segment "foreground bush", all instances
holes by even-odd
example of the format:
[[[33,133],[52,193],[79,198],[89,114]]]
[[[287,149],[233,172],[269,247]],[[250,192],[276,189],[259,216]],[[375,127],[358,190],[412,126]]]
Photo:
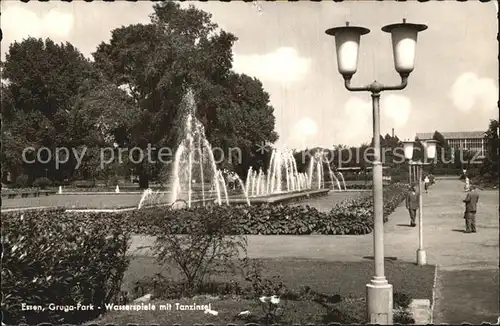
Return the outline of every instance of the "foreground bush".
[[[102,312],[106,303],[117,302],[123,276],[129,262],[126,253],[128,246],[129,235],[118,220],[106,219],[90,214],[76,218],[59,210],[40,210],[32,211],[2,213],[2,237],[3,255],[2,262],[3,322],[9,325],[24,323],[35,324],[46,322],[58,324],[62,322],[69,323],[77,323],[95,318]],[[62,306],[85,307],[92,304],[94,309],[67,311],[49,309],[49,304]],[[45,311],[23,311],[23,304],[27,306],[41,306]]]
[[[167,267],[176,266],[179,270],[185,281],[184,293],[191,296],[205,284],[207,278],[220,273],[224,273],[230,270],[234,272],[239,267],[238,260],[241,253],[246,254],[247,244],[245,236],[231,236],[234,232],[233,224],[237,221],[226,219],[224,215],[213,215],[209,217],[199,214],[192,214],[189,218],[188,234],[181,236],[171,233],[172,229],[179,223],[178,216],[170,215],[158,224],[154,249],[154,254],[159,263]]]

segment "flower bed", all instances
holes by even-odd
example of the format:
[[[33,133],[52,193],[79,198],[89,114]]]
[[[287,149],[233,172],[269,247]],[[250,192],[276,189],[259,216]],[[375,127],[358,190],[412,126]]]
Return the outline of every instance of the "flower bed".
[[[132,233],[155,235],[158,231],[155,225],[163,225],[165,221],[171,221],[171,233],[186,234],[191,228],[191,221],[196,220],[197,215],[209,220],[218,220],[221,216],[226,220],[231,220],[231,234],[292,235],[323,234],[334,235],[357,235],[370,233],[373,228],[373,200],[370,196],[343,201],[328,212],[320,212],[316,208],[307,206],[264,205],[246,206],[214,206],[177,210],[171,210],[167,207],[161,208],[150,208],[124,213],[126,219],[131,220]],[[397,184],[384,187],[384,221],[387,221],[389,215],[397,208],[404,198],[405,194],[404,186]]]
[[[135,234],[156,235],[159,230],[158,226],[162,226],[166,223],[170,225],[172,233],[185,234],[191,233],[194,221],[202,219],[211,220],[226,220],[231,222],[228,228],[228,234],[294,235],[318,234],[341,235],[355,235],[371,233],[373,226],[373,200],[370,196],[343,201],[328,212],[321,212],[312,207],[278,205],[230,206],[210,206],[173,210],[168,207],[161,207],[145,208],[133,211],[114,213],[92,213],[88,212],[70,213],[64,213],[60,211],[54,211],[44,212],[45,217],[48,213],[47,219],[53,220],[68,219],[67,215],[71,215],[73,219],[85,223],[90,223],[94,220],[99,220],[99,223],[120,224],[130,232]],[[389,215],[394,211],[404,198],[405,190],[402,184],[395,184],[384,187],[384,221],[387,221]],[[6,213],[4,218],[9,219],[10,213]]]

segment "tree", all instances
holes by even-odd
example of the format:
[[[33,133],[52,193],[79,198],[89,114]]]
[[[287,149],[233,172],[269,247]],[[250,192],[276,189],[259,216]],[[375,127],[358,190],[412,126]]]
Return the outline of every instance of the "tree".
[[[486,146],[486,157],[483,164],[481,168],[482,173],[488,173],[494,178],[498,178],[499,162],[499,136],[498,131],[499,125],[499,120],[491,119],[489,124],[488,129],[485,134]]]
[[[436,161],[438,165],[442,165],[446,162],[451,162],[452,154],[452,149],[445,138],[440,132],[436,130],[433,136],[433,140],[437,141],[436,151],[437,159]]]
[[[153,147],[164,147],[175,148],[183,136],[183,125],[182,120],[186,112],[182,112],[182,99],[188,89],[193,89],[198,105],[196,115],[205,127],[207,136],[212,145],[224,148],[239,146],[242,150],[243,160],[253,161],[257,156],[253,153],[258,141],[274,142],[277,138],[274,132],[274,119],[267,95],[259,82],[248,77],[232,73],[232,46],[236,40],[235,36],[224,31],[216,32],[217,25],[211,22],[211,15],[192,6],[183,10],[178,3],[169,1],[155,4],[150,24],[139,24],[113,29],[110,43],[101,43],[93,54],[96,67],[111,81],[117,85],[127,84],[137,107],[136,120],[131,132],[131,145],[145,148],[149,143]],[[151,176],[142,163],[136,167],[140,173],[140,186],[146,187]],[[229,118],[233,119],[232,124],[228,124]],[[244,171],[244,166],[240,166],[240,172]],[[257,118],[256,124],[251,123]]]
[[[418,137],[416,137],[415,142],[413,156],[412,160],[415,161],[421,161],[423,162],[425,158],[425,149],[422,143]]]
[[[138,111],[134,101],[125,91],[105,80],[101,79],[92,84],[88,83],[82,88],[68,119],[68,125],[72,131],[70,141],[77,149],[86,150],[81,170],[83,177],[95,179],[101,177],[107,180],[113,175],[122,175],[128,171],[128,153],[120,155],[119,150],[113,147],[127,147],[130,142],[130,131],[133,125],[135,116]],[[114,159],[108,164],[108,159],[103,163],[100,154],[113,155]]]
[[[53,178],[61,175],[61,171],[57,171],[53,159],[47,164],[19,164],[23,148],[30,146],[38,147],[45,146],[54,151],[56,147],[63,147],[72,148],[68,141],[71,130],[67,129],[68,115],[71,110],[80,85],[86,80],[92,77],[91,63],[70,43],[58,44],[49,39],[44,40],[32,38],[27,38],[20,43],[16,42],[10,45],[5,61],[2,65],[2,78],[7,81],[2,87],[3,94],[2,103],[2,112],[4,132],[4,147],[7,151],[1,159],[7,164],[7,168],[19,173],[19,166],[33,178],[41,175],[45,176],[44,169]]]

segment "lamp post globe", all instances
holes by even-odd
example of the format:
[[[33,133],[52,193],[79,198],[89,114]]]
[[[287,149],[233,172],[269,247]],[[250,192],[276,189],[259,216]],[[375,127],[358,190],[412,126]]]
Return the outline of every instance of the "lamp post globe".
[[[413,156],[414,146],[414,141],[408,140],[402,141],[403,145],[405,159],[410,160],[411,160]]]
[[[382,27],[382,31],[386,32],[391,34],[395,69],[402,76],[407,76],[414,70],[414,66],[416,47],[418,33],[427,29],[427,25],[419,24],[407,23],[405,18],[402,23],[391,24]]]
[[[365,27],[351,26],[346,21],[346,26],[331,28],[325,31],[326,34],[334,36],[335,40],[337,58],[338,72],[346,79],[351,79],[354,74],[356,73],[357,69],[359,54],[360,39],[362,35],[368,34],[371,31]]]
[[[438,142],[435,140],[428,140],[424,142],[422,142],[426,151],[425,153],[427,159],[434,160],[436,157],[436,147]]]

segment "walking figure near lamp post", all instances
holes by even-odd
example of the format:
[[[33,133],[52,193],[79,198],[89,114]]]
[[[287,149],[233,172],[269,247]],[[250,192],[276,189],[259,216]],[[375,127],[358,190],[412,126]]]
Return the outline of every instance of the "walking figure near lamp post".
[[[416,225],[415,221],[416,217],[416,211],[418,210],[419,206],[419,199],[417,194],[415,190],[415,186],[412,184],[408,193],[407,194],[405,202],[407,208],[409,212],[410,218],[410,225],[411,227],[415,227]]]
[[[344,80],[344,85],[347,90],[354,92],[367,91],[371,93],[372,102],[373,130],[373,144],[374,150],[373,159],[373,170],[374,226],[373,234],[375,274],[367,286],[367,322],[371,324],[393,325],[393,289],[386,279],[384,269],[384,242],[383,237],[384,233],[383,208],[383,180],[380,139],[380,97],[382,91],[402,90],[407,86],[410,73],[414,70],[415,51],[418,33],[427,29],[427,25],[407,23],[404,18],[402,23],[387,25],[382,28],[383,32],[391,33],[393,52],[394,65],[401,78],[401,84],[392,86],[387,86],[375,81],[368,85],[361,87],[351,86],[351,80],[357,69],[360,39],[362,35],[368,34],[370,30],[366,28],[355,26],[350,26],[347,21],[345,26],[327,29],[325,33],[335,37],[338,70]]]
[[[428,189],[430,184],[430,180],[428,176],[425,176],[424,180],[424,184],[425,192],[428,193]]]

